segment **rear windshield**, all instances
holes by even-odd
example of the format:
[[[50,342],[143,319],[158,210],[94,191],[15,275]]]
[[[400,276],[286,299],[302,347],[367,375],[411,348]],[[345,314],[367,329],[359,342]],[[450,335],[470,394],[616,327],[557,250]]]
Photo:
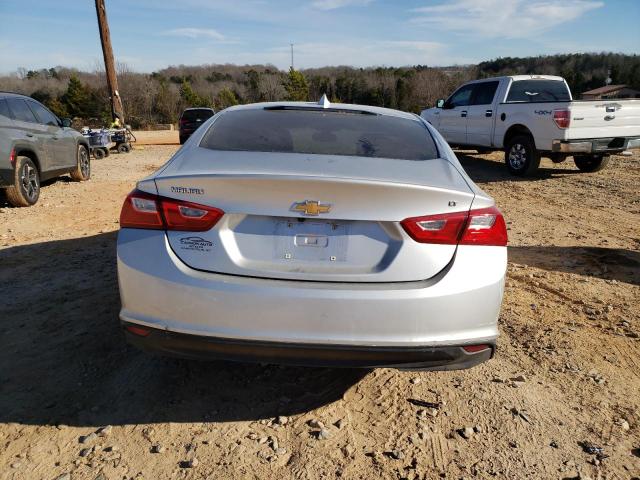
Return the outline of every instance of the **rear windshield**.
[[[512,83],[507,99],[507,103],[514,102],[534,102],[557,101],[570,101],[569,91],[565,83],[560,80],[521,80]]]
[[[418,121],[390,116],[318,110],[281,110],[253,109],[228,112],[221,115],[205,135],[199,146],[215,150],[294,153],[374,157],[411,160],[427,160],[437,158],[438,154],[434,141],[425,126]]]
[[[214,111],[207,109],[193,109],[184,111],[181,118],[184,120],[190,121],[201,120],[205,120],[209,118],[214,115]]]

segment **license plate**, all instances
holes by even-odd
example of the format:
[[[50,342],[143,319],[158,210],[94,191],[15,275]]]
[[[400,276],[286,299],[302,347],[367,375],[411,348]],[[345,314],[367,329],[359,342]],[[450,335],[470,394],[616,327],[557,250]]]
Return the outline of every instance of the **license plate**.
[[[348,243],[348,225],[342,222],[328,221],[306,220],[302,222],[295,219],[279,221],[276,225],[275,257],[287,261],[324,262],[345,262]]]

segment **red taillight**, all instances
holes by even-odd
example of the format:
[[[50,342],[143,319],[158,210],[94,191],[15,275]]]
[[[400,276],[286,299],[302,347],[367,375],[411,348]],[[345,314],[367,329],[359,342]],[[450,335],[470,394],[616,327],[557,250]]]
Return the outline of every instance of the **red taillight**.
[[[465,245],[504,246],[507,244],[507,232],[503,216],[495,206],[482,209],[477,209],[466,212],[458,212],[409,218],[401,222],[402,226],[413,239],[421,243],[454,245],[459,243]]]
[[[570,124],[570,111],[566,109],[562,109],[558,110],[553,110],[553,119],[558,128],[564,129],[569,128]]]
[[[148,336],[151,332],[151,330],[147,328],[139,326],[133,325],[126,325],[125,328],[127,331],[135,335],[144,337]]]
[[[144,192],[134,190],[127,197],[121,210],[120,221],[121,228],[158,229],[187,231],[206,231],[212,228],[225,213],[216,208],[179,200],[161,197]]]
[[[506,226],[504,219],[500,211],[495,206],[487,208],[472,210],[469,213],[469,219],[459,244],[466,245],[503,246],[506,246],[508,240]]]
[[[10,153],[9,160],[13,168],[14,167],[15,169],[16,154],[15,149],[12,149]]]
[[[123,204],[120,216],[120,228],[164,229],[164,225],[158,204],[158,196],[136,190],[134,190],[128,195]]]
[[[468,216],[468,212],[455,212],[457,213],[441,214],[410,218],[403,220],[402,225],[409,235],[416,241],[421,243],[442,244],[457,244]]]
[[[468,353],[476,353],[491,348],[490,345],[485,344],[482,344],[478,345],[468,345],[461,347]]]

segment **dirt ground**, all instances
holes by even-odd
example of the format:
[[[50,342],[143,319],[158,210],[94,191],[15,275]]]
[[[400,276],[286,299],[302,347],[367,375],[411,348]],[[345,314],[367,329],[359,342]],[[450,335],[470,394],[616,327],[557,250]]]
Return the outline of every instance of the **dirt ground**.
[[[614,157],[606,170],[595,174],[579,174],[570,160],[560,165],[544,160],[538,177],[517,180],[507,175],[499,154],[484,155],[458,154],[472,178],[496,199],[510,228],[509,267],[496,359],[471,370],[433,373],[320,369],[184,361],[146,356],[125,344],[118,323],[119,301],[115,262],[115,245],[121,201],[136,181],[166,161],[178,146],[147,146],[131,153],[94,161],[92,181],[78,184],[63,178],[44,187],[37,207],[12,209],[0,198],[0,479],[68,480],[270,478],[288,479],[373,478],[627,479],[640,477],[640,157]]]

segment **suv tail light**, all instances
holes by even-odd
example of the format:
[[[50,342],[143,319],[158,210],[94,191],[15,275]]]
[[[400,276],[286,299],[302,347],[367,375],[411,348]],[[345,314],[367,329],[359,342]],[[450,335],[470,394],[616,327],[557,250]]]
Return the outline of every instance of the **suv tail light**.
[[[570,110],[566,109],[553,110],[553,119],[558,128],[564,129],[569,128],[570,124]]]
[[[225,213],[216,208],[179,200],[162,197],[137,190],[134,190],[128,195],[123,204],[120,216],[120,228],[155,229],[189,231],[206,231],[212,228]]]
[[[503,216],[495,206],[490,208],[477,209],[466,212],[458,212],[408,218],[401,222],[406,232],[417,242],[433,244],[501,246],[507,246],[507,232]]]
[[[10,163],[15,169],[16,155],[15,148],[13,148],[10,153],[9,158]]]

